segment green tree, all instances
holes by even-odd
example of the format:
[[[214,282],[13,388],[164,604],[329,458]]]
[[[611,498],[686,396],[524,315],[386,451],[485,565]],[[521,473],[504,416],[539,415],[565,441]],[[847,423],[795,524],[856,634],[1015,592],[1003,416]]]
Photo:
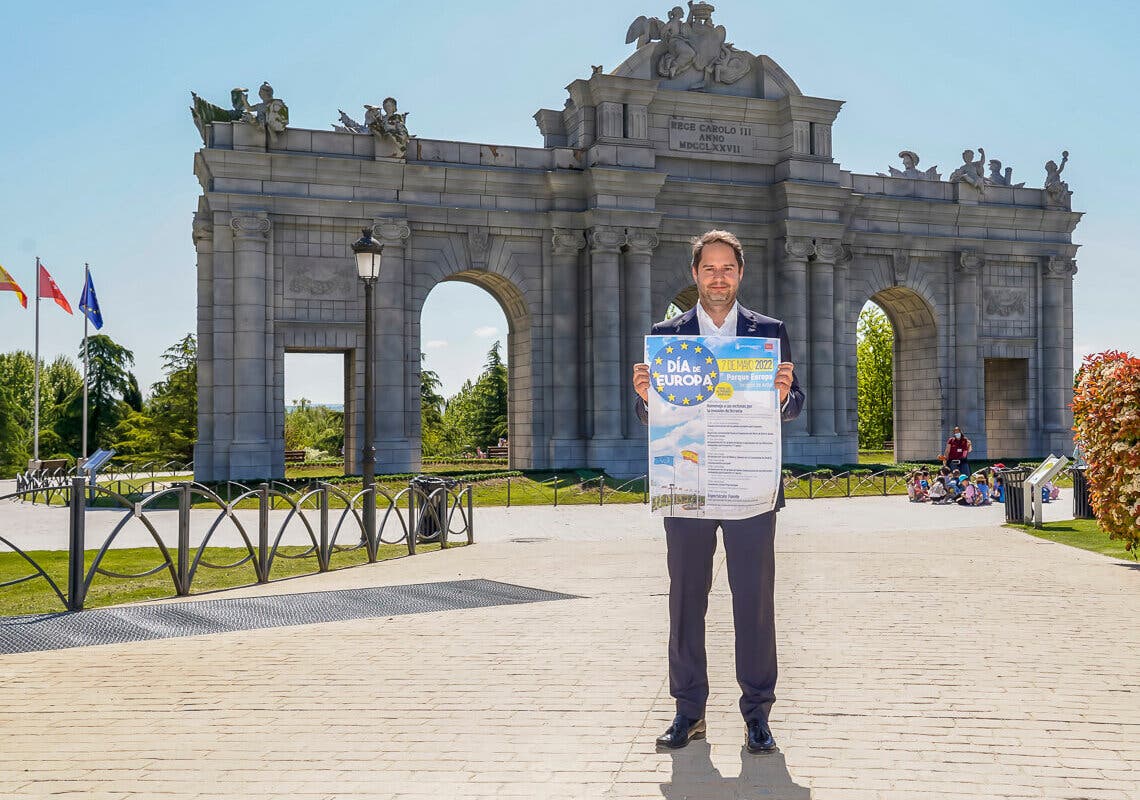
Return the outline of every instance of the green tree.
[[[134,363],[134,357],[131,351],[113,341],[109,336],[98,334],[88,337],[79,354],[81,363],[86,349],[88,356],[88,378],[89,448],[99,447],[104,448],[112,446],[116,435],[116,428],[132,407],[125,399],[129,399],[139,406],[137,381],[129,369]]]
[[[335,457],[341,453],[344,445],[344,414],[321,405],[313,405],[308,399],[302,398],[294,402],[294,408],[285,414],[285,446],[287,450],[313,449]]]
[[[193,457],[193,448],[197,438],[197,362],[196,337],[188,333],[184,338],[166,350],[163,355],[164,379],[154,384],[149,398],[137,409],[132,410],[119,425],[116,431],[117,440],[114,446],[118,452],[144,459],[190,461]],[[128,406],[132,400],[126,399]]]
[[[14,392],[2,382],[0,382],[0,477],[9,477],[24,469],[30,454],[27,449],[25,432],[20,423],[19,409],[14,398]]]
[[[474,436],[476,445],[485,448],[495,445],[500,437],[506,436],[508,431],[508,370],[500,355],[501,343],[497,340],[488,353],[483,372],[475,386],[475,403]]]
[[[25,351],[15,351],[0,354],[0,386],[8,390],[9,412],[10,418],[15,424],[5,435],[18,437],[13,450],[28,454],[21,459],[26,462],[32,450],[34,379],[34,361],[32,353]]]
[[[444,455],[443,442],[443,412],[446,400],[441,393],[442,384],[437,372],[426,368],[421,368],[421,438],[423,454],[429,457]],[[421,355],[421,361],[426,360],[426,353]]]
[[[881,309],[872,304],[865,307],[860,314],[857,329],[857,403],[859,448],[864,449],[881,449],[884,443],[893,439],[893,352],[894,334],[891,324]]]

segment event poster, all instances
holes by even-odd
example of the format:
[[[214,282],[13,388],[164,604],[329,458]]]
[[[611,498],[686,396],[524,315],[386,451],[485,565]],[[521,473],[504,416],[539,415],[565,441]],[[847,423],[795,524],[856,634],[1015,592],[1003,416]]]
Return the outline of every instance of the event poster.
[[[646,362],[650,366],[649,415],[649,476],[651,513],[660,516],[742,519],[774,509],[781,479],[781,416],[775,379],[780,356],[778,339],[748,337],[646,336]]]

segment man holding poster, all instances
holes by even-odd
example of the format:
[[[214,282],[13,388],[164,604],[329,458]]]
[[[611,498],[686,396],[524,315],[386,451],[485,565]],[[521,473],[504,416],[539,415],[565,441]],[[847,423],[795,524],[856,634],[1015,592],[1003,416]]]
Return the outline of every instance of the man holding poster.
[[[709,691],[705,645],[705,614],[712,581],[717,527],[723,531],[736,634],[735,651],[737,678],[741,691],[740,709],[746,723],[746,748],[753,753],[772,752],[776,747],[768,722],[777,676],[774,613],[774,552],[775,512],[783,505],[782,482],[778,480],[773,504],[750,497],[747,480],[738,491],[723,492],[721,486],[697,486],[694,494],[678,490],[676,472],[668,499],[656,511],[670,510],[665,522],[670,590],[669,680],[678,713],[667,731],[656,740],[660,747],[677,748],[705,735],[704,713]],[[677,355],[671,363],[678,374],[699,374],[698,378],[673,379],[676,390],[664,386],[669,380],[659,374],[655,380],[650,363],[635,364],[633,374],[639,419],[650,422],[650,391],[657,393],[653,406],[662,409],[684,408],[706,400],[720,388],[720,375],[709,375],[707,370],[718,364],[722,354],[704,354],[705,345],[723,347],[722,337],[757,339],[779,351],[768,371],[759,368],[761,359],[749,357],[740,374],[747,387],[762,397],[765,381],[784,422],[797,418],[806,398],[795,377],[785,324],[741,307],[735,300],[745,266],[741,243],[731,232],[712,230],[693,240],[691,269],[700,302],[690,311],[653,326],[650,342],[670,347],[669,341],[656,342],[652,337],[710,337],[709,342],[678,340],[673,353],[661,353],[664,368],[667,356]],[[702,452],[678,438],[678,456],[653,455],[658,464],[678,468],[692,461],[699,481]],[[713,496],[749,497],[753,511],[713,516]],[[746,450],[765,433],[746,426],[739,438],[738,449]],[[731,421],[719,425],[717,437],[732,429]],[[757,343],[743,340],[739,344],[744,350]],[[713,446],[712,433],[707,434],[708,445]]]

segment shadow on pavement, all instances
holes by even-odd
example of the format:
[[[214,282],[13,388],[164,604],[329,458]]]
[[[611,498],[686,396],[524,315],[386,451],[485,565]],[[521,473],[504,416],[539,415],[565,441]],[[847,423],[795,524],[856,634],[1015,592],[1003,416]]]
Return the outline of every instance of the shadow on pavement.
[[[787,769],[784,755],[779,752],[766,755],[754,755],[741,748],[741,770],[738,777],[724,778],[712,763],[710,744],[706,741],[694,741],[683,749],[669,753],[672,759],[672,779],[670,783],[660,785],[662,795],[669,800],[750,800],[754,798],[768,800],[811,800],[811,790],[794,783]]]

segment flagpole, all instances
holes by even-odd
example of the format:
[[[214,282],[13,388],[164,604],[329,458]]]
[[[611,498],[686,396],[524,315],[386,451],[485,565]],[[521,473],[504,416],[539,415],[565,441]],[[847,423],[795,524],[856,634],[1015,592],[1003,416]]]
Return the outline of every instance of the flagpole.
[[[82,443],[80,457],[80,467],[86,460],[88,449],[87,441],[88,433],[88,372],[89,366],[88,343],[88,329],[89,319],[85,310],[84,315],[84,339],[83,352],[84,356],[83,373],[83,410],[82,433]],[[90,280],[89,273],[89,266],[85,261],[85,278],[84,295],[86,295],[87,287]]]
[[[36,256],[36,297],[35,312],[34,357],[34,446],[33,459],[36,463],[36,468],[39,468],[39,423],[40,401],[40,366],[39,362],[40,336],[40,259]]]

